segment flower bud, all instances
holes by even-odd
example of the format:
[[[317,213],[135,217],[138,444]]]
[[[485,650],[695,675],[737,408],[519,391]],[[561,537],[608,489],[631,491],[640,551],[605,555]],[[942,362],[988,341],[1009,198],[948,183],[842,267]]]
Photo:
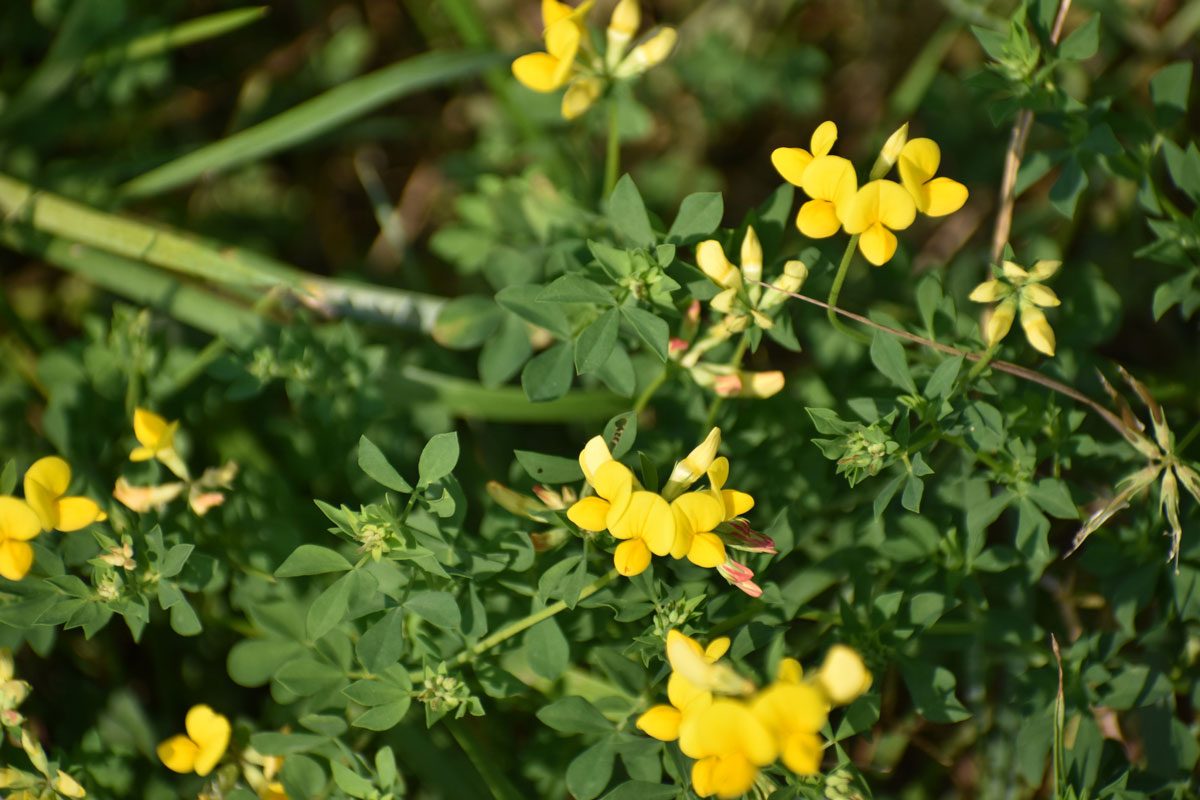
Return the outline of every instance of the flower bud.
[[[71,776],[60,769],[52,783],[52,788],[59,794],[71,798],[82,798],[86,796],[86,792],[82,786]]]
[[[710,307],[714,310],[726,314],[730,313],[737,298],[737,288],[729,288],[722,291],[712,298],[709,302]]]
[[[576,79],[568,87],[562,99],[561,110],[562,116],[568,120],[574,120],[587,111],[599,97],[603,89],[603,84],[599,78],[589,76]]]
[[[1010,298],[999,304],[992,312],[985,325],[985,335],[989,348],[1002,340],[1008,333],[1015,316],[1015,304]]]
[[[744,279],[749,282],[747,289],[752,304],[756,304],[763,289],[754,281],[761,281],[762,276],[763,258],[762,246],[752,226],[748,226],[741,248],[741,269]]]
[[[673,50],[677,41],[678,35],[675,29],[667,27],[662,29],[649,39],[636,47],[624,58],[614,71],[615,76],[619,78],[630,77],[644,72],[665,60]]]
[[[605,60],[609,69],[613,70],[620,63],[628,48],[630,41],[640,25],[641,19],[641,14],[638,0],[620,0],[613,11],[607,31],[607,47]]]
[[[869,180],[875,180],[883,178],[895,164],[908,139],[908,123],[906,122],[892,134],[885,143],[871,171]]]
[[[800,260],[790,260],[785,264],[783,273],[764,294],[758,308],[765,311],[786,299],[789,293],[798,293],[808,275],[808,267]]]
[[[817,675],[817,682],[834,705],[847,705],[868,690],[872,682],[872,676],[858,653],[850,647],[838,644],[831,648]]]
[[[715,240],[706,240],[696,247],[696,258],[698,266],[713,282],[724,288],[737,288],[741,286],[741,272],[728,261],[720,244]]]
[[[661,493],[663,497],[669,501],[674,499],[684,490],[706,473],[715,458],[721,439],[721,432],[719,428],[713,427],[703,442],[695,448],[683,459],[676,463]]]

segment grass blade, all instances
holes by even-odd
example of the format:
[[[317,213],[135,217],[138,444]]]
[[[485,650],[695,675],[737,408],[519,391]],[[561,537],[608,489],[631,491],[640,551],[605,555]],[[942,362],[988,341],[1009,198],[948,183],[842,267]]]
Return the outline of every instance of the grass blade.
[[[147,34],[138,35],[104,50],[90,55],[83,61],[82,68],[86,71],[92,71],[107,63],[137,60],[224,35],[261,19],[269,13],[268,6],[252,6],[215,13],[199,17]]]
[[[507,56],[486,52],[430,52],[389,66],[347,82],[256,125],[210,144],[141,175],[120,187],[123,194],[130,198],[154,195],[190,182],[204,174],[224,170],[238,164],[257,159],[299,144],[407,94],[477,73],[503,60]]]

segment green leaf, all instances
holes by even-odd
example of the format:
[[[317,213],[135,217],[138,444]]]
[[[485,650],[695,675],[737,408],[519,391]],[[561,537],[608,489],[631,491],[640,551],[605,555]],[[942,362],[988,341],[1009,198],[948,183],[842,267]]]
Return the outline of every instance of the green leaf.
[[[331,738],[339,736],[347,730],[347,722],[340,716],[309,713],[300,717],[298,721],[302,726],[311,731]]]
[[[177,544],[172,546],[162,559],[158,568],[159,578],[173,578],[181,572],[194,549],[194,544]]]
[[[1093,14],[1083,25],[1071,33],[1058,47],[1058,56],[1064,60],[1081,61],[1090,58],[1096,54],[1099,45],[1100,23],[1100,14]]]
[[[395,491],[405,493],[411,493],[413,489],[390,463],[381,450],[364,435],[360,437],[358,448],[358,464],[364,473],[380,484]]]
[[[334,781],[337,787],[354,798],[364,798],[373,797],[375,792],[373,784],[345,766],[335,761],[331,761],[330,764]]]
[[[948,397],[952,390],[964,360],[963,356],[955,356],[942,360],[937,366],[925,385],[924,390],[924,395],[932,399]]]
[[[954,694],[956,683],[955,675],[946,668],[904,656],[897,656],[902,676],[912,698],[917,711],[931,722],[948,723],[957,722],[967,719],[971,716]]]
[[[1168,65],[1156,73],[1150,80],[1150,91],[1157,118],[1160,126],[1167,126],[1178,120],[1187,112],[1191,80],[1193,72],[1193,64],[1189,61],[1179,61]]]
[[[251,735],[250,742],[252,747],[263,755],[290,756],[297,753],[306,752],[327,742],[329,737],[314,734],[298,733],[259,732]]]
[[[697,242],[709,235],[720,225],[724,211],[722,195],[718,192],[694,193],[685,197],[666,237],[668,242],[685,245]]]
[[[537,482],[555,484],[571,482],[582,480],[583,474],[577,459],[570,459],[558,456],[544,454],[523,450],[515,450],[514,453],[518,461],[528,474]]]
[[[378,731],[388,730],[399,724],[411,704],[411,697],[405,697],[404,699],[385,705],[375,707],[370,709],[351,722],[354,727]]]
[[[614,724],[607,719],[586,699],[576,696],[567,696],[541,708],[537,713],[538,719],[548,726],[563,733],[606,733],[614,730]]]
[[[340,623],[347,613],[350,593],[355,579],[355,572],[350,572],[338,579],[321,593],[312,603],[307,614],[306,625],[307,637],[311,640],[319,639]]]
[[[438,591],[424,591],[415,594],[408,598],[404,605],[405,610],[416,614],[437,627],[449,629],[458,628],[461,624],[461,613],[456,598],[448,592]]]
[[[604,270],[613,280],[618,282],[633,275],[633,263],[629,251],[613,247],[607,244],[589,239],[587,243],[589,249]]]
[[[910,393],[916,393],[916,386],[909,369],[903,347],[896,338],[882,331],[876,331],[870,348],[870,356],[874,365],[881,373],[895,384]]]
[[[410,696],[409,691],[389,681],[362,679],[354,682],[342,689],[342,694],[354,702],[367,707],[372,707],[394,703]]]
[[[626,398],[631,398],[636,388],[636,375],[631,358],[622,345],[618,343],[611,351],[609,357],[600,368],[596,371],[596,375],[615,393]]]
[[[278,776],[289,800],[307,800],[324,795],[323,790],[327,780],[324,772],[316,761],[303,755],[293,755],[285,760]],[[269,753],[255,745],[255,749],[265,754]]]
[[[15,459],[9,459],[0,473],[0,495],[11,495],[15,488],[17,481],[17,469]]]
[[[1088,185],[1088,179],[1078,159],[1072,157],[1066,161],[1062,170],[1057,180],[1051,189],[1049,195],[1052,205],[1062,214],[1069,219],[1073,218],[1079,197],[1084,192]]]
[[[523,390],[530,401],[537,403],[558,399],[567,393],[574,377],[574,369],[573,348],[569,342],[560,342],[549,349],[531,359],[522,370],[521,381]]]
[[[404,651],[405,645],[403,617],[403,610],[399,608],[391,608],[362,634],[355,646],[356,655],[359,661],[368,672],[377,674],[396,663]]]
[[[914,475],[910,474],[907,478],[901,500],[902,507],[913,513],[920,513],[920,507],[924,489],[924,483],[920,478]]]
[[[335,551],[318,545],[305,544],[299,546],[275,571],[275,577],[281,578],[302,576],[349,570],[352,566],[345,558]]]
[[[667,360],[669,337],[669,327],[666,322],[652,313],[634,306],[622,306],[620,310],[622,314],[631,325],[639,336],[650,348],[653,353],[663,362]]]
[[[646,247],[652,246],[656,240],[643,200],[631,177],[627,173],[617,183],[608,199],[606,212],[609,219],[618,233],[635,246]]]
[[[287,662],[272,676],[274,680],[295,694],[304,697],[335,687],[345,679],[343,670],[312,657],[304,657]]]
[[[571,335],[571,326],[563,310],[556,305],[537,301],[543,288],[535,285],[508,286],[495,294],[496,302],[516,315],[539,327],[547,329],[559,339],[568,339]]]
[[[1072,499],[1066,483],[1060,479],[1052,478],[1043,478],[1028,489],[1027,495],[1049,515],[1062,519],[1079,519],[1078,509]]]
[[[616,345],[619,328],[619,313],[613,308],[607,311],[585,328],[575,342],[574,359],[577,372],[581,374],[595,372],[606,362]]]
[[[479,73],[507,58],[505,54],[462,51],[431,51],[345,82],[265,121],[200,148],[182,157],[147,172],[121,186],[120,190],[126,197],[144,197],[164,192],[197,179],[295,146],[377,109],[405,95]]]
[[[567,767],[565,778],[568,791],[577,800],[592,800],[600,794],[608,784],[612,776],[615,754],[615,750],[609,741],[601,741],[588,748],[574,758]]]
[[[540,291],[536,297],[537,302],[554,304],[563,303],[590,303],[611,306],[616,304],[611,294],[598,284],[580,275],[574,274],[565,274],[556,279]]]
[[[232,680],[241,686],[252,687],[262,686],[268,682],[279,668],[304,652],[303,646],[293,641],[271,638],[263,639],[241,639],[230,649],[227,659],[227,672]]]
[[[549,618],[532,626],[524,635],[524,643],[530,668],[539,676],[548,680],[555,680],[566,670],[570,659],[570,650],[568,642],[554,618]]]
[[[199,634],[202,630],[202,625],[197,614],[190,604],[185,599],[180,602],[173,604],[170,608],[170,625],[175,632],[182,636],[193,636]],[[86,634],[89,626],[84,625]]]
[[[449,349],[463,350],[472,349],[483,344],[495,333],[505,316],[492,297],[477,295],[467,295],[451,299],[441,307],[431,332],[433,339],[439,344]]]
[[[480,383],[485,387],[492,388],[504,384],[518,373],[534,352],[527,327],[518,317],[510,313],[505,318],[497,334],[484,343],[478,357],[478,371]]]
[[[418,462],[419,479],[418,488],[424,488],[450,474],[458,462],[459,454],[459,445],[456,431],[434,435],[423,449]]]
[[[621,784],[604,796],[601,800],[671,800],[679,795],[679,787],[637,780],[632,780]]]
[[[620,459],[631,450],[636,440],[637,432],[637,415],[633,412],[625,412],[615,416],[606,423],[602,435],[614,459]]]

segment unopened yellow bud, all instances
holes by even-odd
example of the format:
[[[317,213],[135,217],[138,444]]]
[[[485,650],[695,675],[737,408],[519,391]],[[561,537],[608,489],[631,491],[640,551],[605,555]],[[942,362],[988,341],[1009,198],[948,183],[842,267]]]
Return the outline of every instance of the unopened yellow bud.
[[[62,770],[58,770],[56,778],[52,782],[52,787],[58,794],[72,798],[82,798],[86,796],[86,792],[82,786],[71,776]]]
[[[561,112],[563,117],[568,120],[574,120],[587,111],[599,97],[603,90],[603,83],[597,77],[581,77],[571,83],[564,94],[561,106]]]
[[[713,427],[704,441],[690,452],[687,457],[676,463],[662,491],[662,496],[669,501],[673,499],[707,472],[716,456],[721,440],[721,432],[719,428]]]
[[[665,60],[671,53],[676,45],[678,34],[674,28],[663,28],[648,40],[634,48],[621,62],[615,70],[615,75],[620,78],[630,77],[644,72]]]
[[[997,306],[992,312],[986,323],[985,334],[987,345],[990,347],[1001,341],[1009,331],[1015,316],[1016,307],[1014,302],[1009,298]]]
[[[900,154],[908,140],[908,123],[906,122],[892,134],[885,143],[870,173],[870,180],[882,179],[896,163],[899,158]]]
[[[838,644],[831,648],[817,675],[817,682],[821,687],[834,705],[848,704],[868,690],[872,682],[872,676],[858,653],[850,647]]]
[[[737,289],[733,288],[729,288],[719,293],[709,301],[710,307],[714,310],[726,314],[730,313],[737,296]]]
[[[785,264],[783,273],[764,294],[762,300],[757,306],[762,310],[767,310],[785,300],[789,293],[795,293],[799,291],[808,275],[808,267],[800,260],[790,260]]]

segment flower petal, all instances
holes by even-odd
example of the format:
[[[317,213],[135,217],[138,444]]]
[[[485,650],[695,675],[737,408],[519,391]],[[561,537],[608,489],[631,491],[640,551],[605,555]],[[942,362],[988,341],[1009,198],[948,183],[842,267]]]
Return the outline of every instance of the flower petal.
[[[651,559],[651,553],[642,540],[637,537],[623,542],[617,547],[614,553],[614,565],[618,573],[626,577],[630,577],[640,574],[649,566]]]
[[[161,761],[172,771],[185,774],[193,771],[199,747],[193,741],[183,734],[179,734],[160,743],[157,747],[157,753]]]
[[[741,286],[741,278],[740,271],[729,262],[719,242],[715,240],[706,240],[696,247],[697,264],[704,273],[718,285],[727,288],[735,288]]]
[[[133,423],[135,435],[139,442],[145,447],[154,449],[167,431],[168,424],[165,418],[155,413],[142,408],[135,408]]]
[[[58,503],[58,521],[54,528],[60,531],[67,532],[81,529],[105,517],[104,513],[94,500],[80,496],[62,498]]]
[[[1030,283],[1022,288],[1022,293],[1023,297],[1037,306],[1046,307],[1055,307],[1060,305],[1060,301],[1057,295],[1051,288],[1039,283]]]
[[[1011,291],[1009,285],[1003,282],[993,279],[981,283],[975,287],[969,295],[969,299],[975,302],[988,303],[998,300],[1008,295]]]
[[[33,550],[26,542],[13,539],[8,539],[0,542],[0,576],[15,581],[19,581],[27,574],[34,560]]]
[[[802,183],[803,175],[806,169],[813,160],[813,156],[806,150],[799,148],[776,148],[771,155],[771,161],[778,172],[787,182],[799,187]]]
[[[714,568],[723,563],[726,558],[725,545],[715,533],[699,533],[693,537],[691,546],[687,553],[688,560],[700,567],[707,568]]]
[[[801,776],[814,775],[820,771],[820,765],[823,754],[823,748],[819,738],[815,733],[799,732],[793,732],[781,745],[781,758],[785,766],[794,773]]]
[[[817,676],[817,681],[833,704],[838,705],[848,704],[867,691],[872,683],[872,676],[858,652],[851,648],[840,644],[836,644],[829,650]]]
[[[680,527],[684,528],[692,534],[706,533],[711,531],[724,520],[723,514],[724,510],[723,504],[719,502],[708,492],[692,492],[679,497],[671,503],[671,508]]]
[[[669,504],[659,494],[643,491],[633,492],[627,517],[632,517],[639,535],[653,554],[661,556],[667,555],[671,552],[676,536],[676,520]]]
[[[1010,298],[1002,303],[993,310],[987,322],[985,336],[989,347],[1002,340],[1009,333],[1015,314],[1015,302]]]
[[[898,162],[898,170],[905,189],[915,196],[919,194],[920,187],[936,175],[940,162],[940,148],[933,140],[926,138],[916,138],[908,141],[902,149]]]
[[[36,481],[56,498],[62,496],[67,491],[71,478],[71,469],[65,460],[56,456],[49,456],[36,460],[27,471],[24,477],[24,483],[27,494],[30,481]]]
[[[603,85],[598,78],[588,76],[579,78],[571,82],[564,94],[561,105],[561,112],[563,117],[568,120],[574,120],[586,112],[600,95],[603,88]]]
[[[960,209],[966,201],[968,196],[968,189],[962,184],[947,177],[937,177],[925,184],[919,205],[922,212],[931,217],[938,217],[950,214]]]
[[[547,28],[556,22],[569,16],[574,9],[569,5],[558,0],[542,0],[542,13],[543,27]]]
[[[636,727],[652,737],[661,741],[673,741],[678,738],[681,715],[679,710],[669,705],[655,705],[637,718]]]
[[[524,55],[516,59],[511,66],[514,77],[529,89],[544,93],[553,91],[560,87],[564,81],[559,75],[559,60],[545,52],[537,52]]]
[[[26,502],[14,497],[2,496],[0,500],[0,543],[7,540],[26,541],[37,536],[42,530],[42,525],[38,514]]]
[[[807,237],[816,239],[829,237],[837,233],[841,227],[834,204],[827,200],[810,200],[803,205],[797,215],[795,223],[798,230]]]
[[[586,444],[579,457],[580,466],[588,483],[593,483],[593,475],[600,465],[613,460],[607,444],[602,436],[594,436]]]
[[[752,496],[746,493],[735,490],[723,490],[721,494],[724,507],[724,519],[728,521],[744,514],[754,507],[755,502]]]
[[[599,465],[598,469],[593,473],[592,482],[597,494],[601,497],[611,501],[618,497],[623,491],[632,486],[633,478],[632,471],[622,463],[614,460],[610,460]]]
[[[836,125],[833,121],[825,121],[814,130],[810,140],[810,145],[811,151],[814,157],[819,157],[827,155],[831,150],[837,138],[838,132]]]
[[[743,755],[739,753],[725,755],[715,755],[698,761],[693,767],[693,786],[705,786],[713,794],[722,799],[741,797],[752,789],[758,775],[758,767],[753,764]],[[698,773],[700,780],[695,780]]]
[[[847,206],[852,199],[857,188],[857,180],[852,163],[845,158],[827,155],[816,158],[805,171],[802,188],[811,198],[831,201],[837,206]]]
[[[58,525],[58,495],[36,480],[31,480],[26,477],[25,484],[25,501],[38,518],[41,528],[47,531],[53,530]]]
[[[547,52],[559,62],[559,68],[562,69],[562,62],[566,62],[566,70],[572,66],[581,41],[582,31],[579,23],[573,18],[564,18],[548,26],[543,34]]]
[[[1034,264],[1029,273],[1030,280],[1035,281],[1043,281],[1054,275],[1060,267],[1062,262],[1057,260],[1039,260]]]
[[[582,499],[570,507],[567,511],[567,516],[570,521],[582,529],[595,532],[606,530],[606,518],[610,508],[610,503],[598,497],[588,497]]]
[[[884,264],[894,255],[897,245],[897,240],[893,233],[880,223],[875,223],[863,232],[859,241],[859,248],[868,261],[877,266]]]
[[[681,726],[679,744],[684,753],[694,758],[702,758],[706,756],[740,753],[752,764],[764,766],[774,761],[778,753],[776,743],[768,731],[744,703],[723,698],[714,700],[710,706],[695,713],[686,715]]]
[[[916,205],[911,195],[901,186],[893,181],[887,180],[876,181],[880,193],[879,206],[879,220],[888,228],[892,230],[903,230],[910,226],[916,218]]]
[[[204,776],[211,772],[226,750],[231,735],[231,727],[227,718],[215,712],[207,705],[192,706],[186,717],[185,728],[189,737],[199,746],[195,759],[195,771],[197,775]]]
[[[1029,273],[1022,267],[1014,262],[1005,260],[1002,264],[1002,271],[1004,276],[1015,283],[1022,283],[1029,277]]]

